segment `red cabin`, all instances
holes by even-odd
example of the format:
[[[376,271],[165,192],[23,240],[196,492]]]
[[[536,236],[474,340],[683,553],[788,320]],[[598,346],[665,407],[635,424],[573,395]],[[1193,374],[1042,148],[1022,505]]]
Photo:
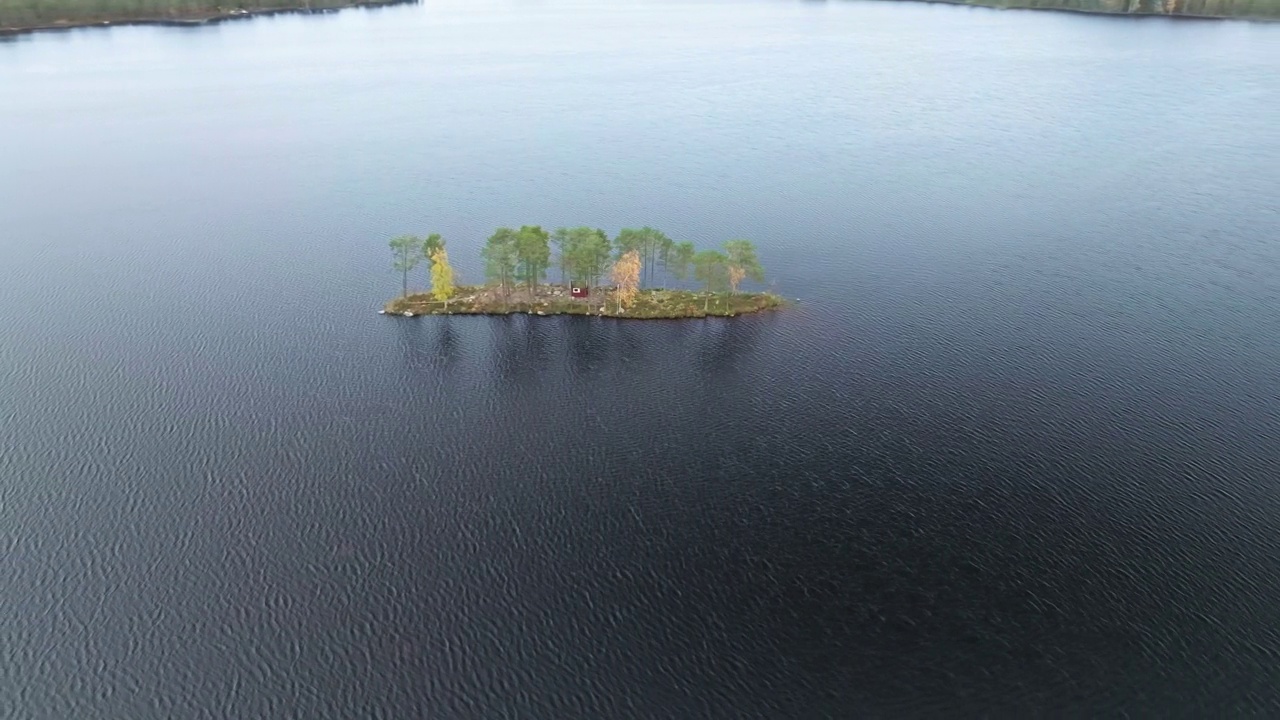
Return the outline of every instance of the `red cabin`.
[[[587,286],[581,286],[575,285],[571,287],[571,295],[575,298],[583,298],[588,297],[589,294]]]

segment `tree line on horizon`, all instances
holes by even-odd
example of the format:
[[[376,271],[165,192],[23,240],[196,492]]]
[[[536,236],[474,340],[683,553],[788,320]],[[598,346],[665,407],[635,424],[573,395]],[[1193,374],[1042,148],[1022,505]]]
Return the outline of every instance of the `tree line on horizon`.
[[[0,0],[0,27],[30,27],[58,22],[119,21],[150,19],[179,19],[227,14],[239,10],[250,11],[277,10],[319,10],[380,3],[363,0]]]
[[[652,227],[624,228],[612,240],[604,230],[587,227],[560,228],[552,232],[533,224],[518,228],[500,227],[487,240],[481,251],[486,281],[499,286],[505,298],[519,285],[533,290],[545,282],[551,269],[557,269],[561,285],[598,287],[606,277],[612,282],[621,308],[643,287],[653,288],[659,268],[675,280],[684,281],[692,277],[709,294],[727,291],[736,293],[742,281],[749,278],[762,283],[765,276],[753,243],[743,238],[726,241],[721,249],[698,250],[691,242],[678,242]],[[447,302],[454,292],[454,276],[441,235],[434,233],[424,238],[407,234],[390,240],[394,269],[402,274],[402,292],[407,297],[409,273],[425,260],[430,263],[431,292],[437,301]]]

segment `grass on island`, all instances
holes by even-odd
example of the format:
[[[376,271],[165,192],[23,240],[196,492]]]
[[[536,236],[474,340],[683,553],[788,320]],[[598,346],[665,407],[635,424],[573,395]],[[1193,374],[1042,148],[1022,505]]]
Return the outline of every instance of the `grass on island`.
[[[449,300],[447,309],[429,293],[416,293],[389,301],[384,308],[386,313],[400,315],[408,312],[415,315],[438,314],[500,314],[523,313],[551,315],[598,315],[608,317],[643,319],[666,319],[714,317],[728,317],[780,308],[785,301],[774,293],[709,293],[701,291],[661,289],[643,289],[638,291],[633,301],[619,313],[612,292],[605,288],[593,288],[589,298],[573,298],[565,287],[554,285],[542,285],[533,294],[526,288],[514,290],[505,298],[500,289],[493,286],[458,286],[456,296]]]
[[[36,28],[145,21],[198,21],[241,14],[289,10],[323,10],[368,5],[394,4],[395,0],[0,0],[0,29],[17,30]]]

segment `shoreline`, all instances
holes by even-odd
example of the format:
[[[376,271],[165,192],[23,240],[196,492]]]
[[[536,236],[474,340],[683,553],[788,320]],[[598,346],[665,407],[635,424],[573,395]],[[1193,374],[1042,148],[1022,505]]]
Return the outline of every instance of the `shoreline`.
[[[271,8],[248,8],[209,12],[199,12],[175,17],[133,16],[114,17],[102,16],[28,26],[0,26],[0,38],[11,37],[42,32],[132,26],[154,26],[184,28],[193,28],[274,15],[295,14],[311,15],[328,14],[355,8],[378,8],[409,4],[417,4],[419,0],[347,0],[342,4],[328,7],[310,8],[305,0],[298,0],[297,7]]]
[[[345,0],[341,4],[325,7],[311,8],[309,0],[295,0],[297,6],[278,8],[243,8],[209,11],[201,11],[179,16],[100,16],[25,26],[0,26],[0,39],[41,32],[60,31],[89,28],[132,26],[154,26],[182,28],[191,28],[259,17],[287,14],[326,14],[354,8],[376,8],[417,3],[421,0]],[[1198,21],[1234,20],[1267,23],[1280,22],[1280,11],[1275,15],[1220,14],[1216,15],[1188,13],[1134,12],[1066,7],[1037,7],[1028,5],[1002,4],[995,0],[908,0],[914,2],[982,8],[993,10],[1017,10],[1062,12],[1081,15],[1140,18],[1165,18]]]
[[[490,286],[458,286],[457,297],[449,300],[447,309],[428,292],[413,293],[388,301],[378,314],[411,318],[427,315],[501,315],[524,314],[539,316],[557,316],[570,315],[640,320],[700,319],[710,317],[729,317],[766,312],[783,308],[788,304],[781,296],[768,292],[721,293],[657,288],[639,290],[631,303],[619,313],[608,288],[593,288],[592,297],[574,299],[563,285],[539,285],[532,295],[524,289],[505,298]]]
[[[1274,16],[1258,15],[1214,15],[1183,13],[1137,12],[1096,10],[1067,7],[1040,7],[1013,4],[1005,5],[997,4],[993,1],[973,0],[896,0],[901,1],[938,5],[946,5],[1002,11],[1020,11],[1066,13],[1074,15],[1099,16],[1114,18],[1131,18],[1135,19],[1162,18],[1181,21],[1238,21],[1268,23],[1280,22],[1280,13]]]

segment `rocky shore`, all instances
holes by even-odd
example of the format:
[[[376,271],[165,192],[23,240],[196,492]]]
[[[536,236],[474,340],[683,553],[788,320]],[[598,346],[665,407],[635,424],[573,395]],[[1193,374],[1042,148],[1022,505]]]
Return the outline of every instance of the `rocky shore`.
[[[649,289],[640,290],[626,307],[619,310],[608,288],[593,288],[588,297],[573,297],[568,287],[551,284],[538,286],[533,290],[523,288],[506,293],[493,286],[459,286],[455,297],[445,303],[437,300],[429,293],[414,293],[389,301],[380,312],[389,315],[408,317],[427,315],[477,314],[500,315],[520,313],[544,316],[555,315],[586,315],[632,319],[671,319],[717,317],[728,317],[777,309],[785,305],[783,298],[772,293],[711,293],[691,290]]]

